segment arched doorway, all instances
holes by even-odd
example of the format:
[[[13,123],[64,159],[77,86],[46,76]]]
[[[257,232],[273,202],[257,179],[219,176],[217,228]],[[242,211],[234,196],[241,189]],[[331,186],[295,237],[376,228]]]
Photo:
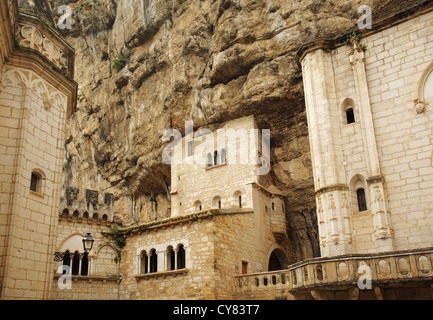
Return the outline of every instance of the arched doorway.
[[[275,249],[271,254],[269,260],[268,270],[269,272],[281,270],[285,269],[288,267],[289,263],[286,256],[282,250],[280,249]]]

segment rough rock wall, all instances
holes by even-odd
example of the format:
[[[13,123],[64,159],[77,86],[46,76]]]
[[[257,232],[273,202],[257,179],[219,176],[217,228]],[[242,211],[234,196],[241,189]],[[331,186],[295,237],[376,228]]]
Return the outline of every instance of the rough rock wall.
[[[158,202],[158,218],[169,215],[169,198],[170,168],[162,162],[162,151],[166,144],[161,139],[164,130],[172,127],[183,131],[186,120],[193,119],[195,127],[206,126],[215,128],[224,121],[254,114],[261,128],[271,128],[273,173],[277,186],[284,192],[289,223],[288,234],[295,244],[299,259],[318,254],[317,229],[315,222],[315,204],[307,124],[304,103],[301,71],[293,58],[301,44],[319,38],[342,34],[353,28],[359,16],[358,7],[362,4],[370,5],[375,12],[401,1],[355,0],[254,0],[74,0],[39,0],[39,7],[46,11],[49,3],[53,11],[53,22],[59,16],[54,9],[63,4],[69,4],[73,9],[73,29],[62,32],[67,40],[76,49],[76,68],[75,79],[79,84],[77,113],[68,121],[65,149],[65,184],[80,188],[82,193],[86,189],[114,193],[119,224],[128,225],[153,219],[151,197]],[[121,66],[115,71],[114,64]]]

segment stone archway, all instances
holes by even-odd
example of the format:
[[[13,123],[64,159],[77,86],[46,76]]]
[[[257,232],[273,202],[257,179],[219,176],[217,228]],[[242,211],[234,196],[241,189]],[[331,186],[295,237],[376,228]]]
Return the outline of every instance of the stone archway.
[[[275,249],[271,254],[269,259],[268,270],[269,272],[274,271],[282,270],[287,268],[289,264],[287,257],[281,249]]]

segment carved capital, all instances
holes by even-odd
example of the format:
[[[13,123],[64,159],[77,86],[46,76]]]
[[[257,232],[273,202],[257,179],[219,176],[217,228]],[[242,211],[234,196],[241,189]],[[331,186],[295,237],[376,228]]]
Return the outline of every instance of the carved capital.
[[[364,63],[365,59],[364,50],[360,44],[360,40],[359,37],[353,37],[350,41],[352,48],[349,55],[350,57],[350,62],[353,67],[356,63],[360,62]]]

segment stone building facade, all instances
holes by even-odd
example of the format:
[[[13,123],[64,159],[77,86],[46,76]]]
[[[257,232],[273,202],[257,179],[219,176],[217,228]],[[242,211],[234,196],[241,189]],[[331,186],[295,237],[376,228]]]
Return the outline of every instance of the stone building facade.
[[[432,170],[431,111],[428,107],[432,103],[433,56],[431,51],[432,13],[426,13],[375,33],[350,38],[350,44],[332,48],[330,42],[324,42],[313,48],[308,49],[301,55],[311,144],[322,255],[327,257],[355,253],[372,253],[428,247],[432,245],[431,194],[433,190]]]
[[[22,298],[27,299],[47,299],[51,297],[53,253],[55,247],[56,219],[61,191],[62,152],[64,145],[64,135],[66,120],[74,111],[75,99],[77,85],[72,79],[74,55],[74,50],[36,17],[18,13],[15,1],[1,1],[0,6],[0,72],[1,76],[0,91],[0,164],[1,187],[0,210],[0,287],[2,299]]]
[[[74,112],[76,84],[72,79],[74,52],[59,36],[33,16],[19,13],[13,1],[0,3],[0,75],[0,171],[0,277],[1,299],[354,299],[433,299],[433,223],[431,209],[433,185],[432,159],[433,49],[433,10],[431,5],[414,7],[374,24],[373,29],[332,39],[322,39],[303,45],[297,55],[303,75],[322,257],[296,262],[287,231],[286,204],[279,190],[274,186],[271,175],[259,174],[257,170],[272,164],[262,143],[262,133],[253,116],[232,120],[208,131],[206,127],[181,137],[171,154],[170,216],[127,227],[116,226],[112,194],[66,186],[61,191],[65,120]],[[218,130],[248,133],[248,143],[242,143],[242,137],[218,144]],[[95,244],[90,254],[84,254],[81,241],[86,232],[93,235]],[[53,262],[55,252],[68,253],[62,261]],[[238,152],[247,156],[245,163],[232,155]],[[371,287],[364,288],[359,279],[373,282]],[[210,141],[205,149],[201,143]],[[64,266],[71,268],[64,274]]]

